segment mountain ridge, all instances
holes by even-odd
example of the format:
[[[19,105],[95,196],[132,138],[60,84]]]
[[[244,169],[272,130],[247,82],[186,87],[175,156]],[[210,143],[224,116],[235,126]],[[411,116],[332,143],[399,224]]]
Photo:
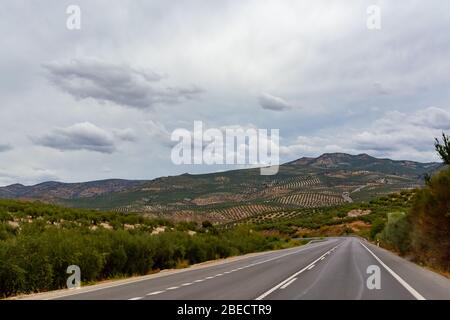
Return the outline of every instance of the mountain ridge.
[[[112,181],[135,182],[141,182],[143,183],[159,179],[185,175],[194,176],[215,174],[233,171],[246,170],[251,170],[249,169],[232,169],[227,171],[213,172],[197,174],[185,173],[173,176],[162,176],[152,179],[134,179],[112,178],[75,182],[66,182],[50,180],[41,182],[36,184],[26,185],[19,183],[14,183],[10,185],[0,186],[0,190],[7,188],[9,189],[18,188],[27,188],[53,184],[54,185],[78,185],[82,184],[107,183]],[[398,163],[406,163],[426,165],[435,165],[439,166],[443,163],[435,162],[422,162],[410,160],[395,160],[388,158],[376,158],[365,153],[354,155],[346,153],[335,152],[333,153],[324,153],[317,157],[303,157],[281,164],[281,166],[294,165],[300,164],[301,165],[309,165],[313,162],[319,160],[329,157],[333,158],[342,156],[352,158],[369,159],[373,159],[381,161],[388,161]]]
[[[76,183],[68,183],[49,181],[32,186],[16,184],[0,188],[0,198],[36,200],[76,207],[124,212],[137,212],[156,217],[172,218],[178,220],[208,220],[220,223],[235,221],[273,212],[287,212],[301,208],[314,208],[339,205],[346,202],[365,201],[390,193],[423,186],[425,176],[439,170],[444,164],[433,162],[425,163],[403,160],[379,159],[366,154],[353,155],[342,153],[326,153],[318,157],[305,157],[280,165],[278,174],[273,176],[261,176],[258,168],[243,169],[201,174],[183,174],[175,176],[160,177],[152,180],[109,179]]]

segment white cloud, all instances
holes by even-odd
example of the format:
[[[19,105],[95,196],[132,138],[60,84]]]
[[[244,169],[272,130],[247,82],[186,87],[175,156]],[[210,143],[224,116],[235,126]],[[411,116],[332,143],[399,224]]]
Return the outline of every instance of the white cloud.
[[[376,32],[366,29],[367,1],[300,1],[295,0],[201,1],[146,1],[124,0],[116,2],[79,0],[83,15],[82,30],[72,32],[66,29],[64,19],[65,3],[44,0],[37,4],[25,5],[12,1],[0,3],[0,36],[5,50],[0,50],[0,143],[13,148],[0,154],[3,172],[14,172],[15,181],[29,181],[28,177],[40,178],[27,168],[39,167],[54,172],[65,181],[81,181],[114,177],[142,179],[193,171],[200,172],[224,169],[207,167],[174,167],[170,161],[170,132],[177,127],[190,127],[196,119],[218,128],[233,124],[244,127],[250,122],[257,128],[279,128],[286,156],[296,158],[308,153],[313,155],[335,151],[356,153],[367,152],[376,155],[427,161],[434,156],[432,137],[440,135],[441,129],[450,130],[446,105],[450,99],[450,45],[446,31],[450,29],[450,3],[440,0],[410,1],[407,6],[398,1],[376,0],[382,8],[382,29]],[[67,131],[69,125],[88,121],[106,132],[89,139]],[[53,148],[43,148],[32,143],[28,137],[35,137]],[[81,148],[92,152],[58,152]],[[423,106],[437,106],[434,110]]]
[[[292,157],[307,156],[313,156],[328,152],[367,153],[380,157],[390,157],[396,159],[410,159],[428,162],[439,160],[434,150],[434,138],[439,137],[442,131],[448,125],[447,121],[440,124],[440,119],[445,119],[450,116],[450,110],[434,107],[430,107],[411,114],[407,114],[396,111],[387,113],[382,117],[374,122],[371,126],[361,131],[353,130],[340,130],[332,134],[310,137],[300,136],[291,144],[281,148],[282,154]]]
[[[36,144],[64,151],[69,150],[83,150],[94,151],[104,153],[111,153],[116,151],[113,135],[106,131],[88,122],[84,122],[75,124],[66,128],[59,128],[55,129],[50,133],[40,137],[32,138],[32,141]]]
[[[450,112],[446,110],[439,108],[435,107],[431,107],[424,110],[418,111],[416,115],[411,119],[411,123],[416,125],[428,127],[437,129],[442,130],[450,130]]]

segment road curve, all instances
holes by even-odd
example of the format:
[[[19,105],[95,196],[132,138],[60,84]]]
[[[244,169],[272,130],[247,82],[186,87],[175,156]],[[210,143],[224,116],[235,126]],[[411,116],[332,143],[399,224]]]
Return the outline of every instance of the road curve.
[[[254,299],[263,300],[279,299],[286,300],[321,299],[340,299],[344,300],[363,299],[400,299],[404,300],[415,299],[450,299],[450,280],[440,275],[420,267],[376,246],[354,237],[332,238],[300,247],[270,252],[222,263],[209,265],[199,268],[187,269],[182,271],[117,285],[69,290],[46,298],[53,299],[88,300],[105,299],[137,300],[174,299],[197,300],[203,299],[210,300],[216,299],[231,300],[239,299],[246,300]],[[380,288],[368,289],[367,282],[372,273],[368,273],[368,267],[379,270]]]

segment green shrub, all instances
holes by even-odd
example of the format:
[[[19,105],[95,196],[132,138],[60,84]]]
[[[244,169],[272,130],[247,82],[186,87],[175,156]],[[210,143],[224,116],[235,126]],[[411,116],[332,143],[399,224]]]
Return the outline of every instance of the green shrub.
[[[388,220],[386,225],[384,229],[380,235],[380,240],[381,240],[398,251],[403,254],[407,252],[409,248],[410,244],[410,231],[411,227],[406,214],[403,212],[393,212],[388,214]]]
[[[448,167],[432,177],[426,187],[418,192],[412,209],[408,218],[412,224],[411,247],[413,253],[418,260],[431,266],[449,272],[450,270],[450,168]]]
[[[371,239],[375,239],[378,234],[382,232],[385,227],[386,224],[383,218],[378,218],[373,221],[370,231],[370,235],[369,233]]]

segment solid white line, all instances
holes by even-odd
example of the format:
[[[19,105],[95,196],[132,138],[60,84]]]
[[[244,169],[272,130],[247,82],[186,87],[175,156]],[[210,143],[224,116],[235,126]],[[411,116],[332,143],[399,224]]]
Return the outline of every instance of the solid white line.
[[[217,274],[216,277],[224,275],[221,273],[219,274]]]
[[[177,286],[173,286],[175,287],[170,287],[165,290],[174,290],[180,288]]]
[[[197,280],[193,281],[196,283],[197,283],[205,281],[205,279],[199,279]]]
[[[147,296],[155,295],[165,292],[163,291],[157,291],[149,293],[148,292]]]
[[[298,279],[296,278],[294,278],[287,283],[283,285],[280,289],[284,289],[286,288],[295,281]]]
[[[180,286],[188,286],[193,284],[191,283],[185,283]]]
[[[372,254],[375,258],[392,276],[407,290],[418,300],[426,300],[424,297],[413,288],[397,274],[391,269],[379,258],[367,247],[361,242],[360,243],[368,252]]]
[[[139,300],[143,298],[144,297],[137,297],[128,299],[129,300]]]
[[[209,277],[204,278],[206,279],[213,279],[215,277],[213,276],[209,276]]]
[[[277,285],[267,291],[261,295],[256,298],[255,300],[262,300],[273,292],[278,289],[291,280],[299,275],[312,266],[317,262],[324,256],[326,255],[326,253],[321,256],[305,267],[299,271],[295,273]],[[331,249],[333,250],[339,246],[340,244]],[[332,250],[330,250],[326,252],[330,252]]]

